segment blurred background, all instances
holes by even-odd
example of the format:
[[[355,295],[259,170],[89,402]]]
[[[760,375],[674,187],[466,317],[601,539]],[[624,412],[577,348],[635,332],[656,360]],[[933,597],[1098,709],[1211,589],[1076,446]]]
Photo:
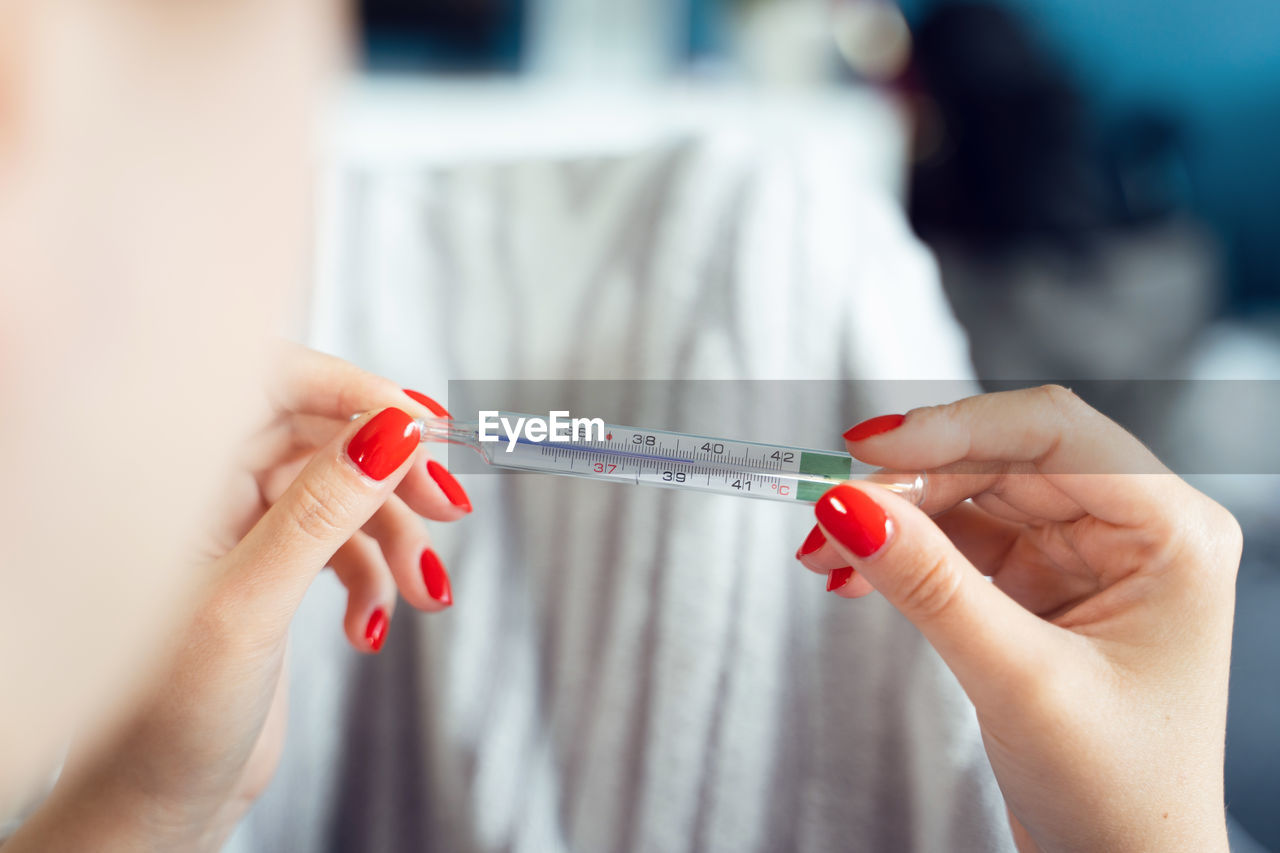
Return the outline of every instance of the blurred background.
[[[1210,228],[1225,284],[1218,304],[1235,314],[1274,308],[1280,299],[1280,248],[1273,236],[1280,188],[1280,164],[1274,154],[1280,141],[1280,6],[1260,0],[1140,0],[1119,4],[1097,0],[1005,0],[996,4],[908,0],[896,5],[865,0],[364,0],[359,4],[367,68],[373,72],[516,74],[633,83],[675,79],[820,85],[843,79],[895,82],[930,95],[929,126],[943,116],[976,132],[959,151],[954,139],[929,137],[922,155],[936,173],[941,160],[953,164],[952,178],[1015,178],[1012,170],[1057,162],[1066,172],[1042,175],[1015,200],[1008,184],[966,226],[992,241],[1020,237],[993,217],[1019,217],[1023,227],[1072,232],[1109,223],[1132,225],[1175,214],[1193,216]],[[941,197],[921,198],[920,217],[941,230],[948,225]],[[1034,148],[1052,132],[1052,150],[1017,150]]]
[[[978,3],[870,0],[364,0],[359,5],[363,70],[344,93],[332,127],[330,210],[320,272],[333,280],[355,250],[334,249],[361,211],[373,210],[378,252],[395,253],[398,221],[379,192],[410,170],[447,171],[478,162],[588,162],[642,151],[657,140],[695,136],[771,138],[781,124],[789,131],[777,155],[857,160],[869,183],[896,201],[938,263],[938,280],[966,332],[975,373],[981,382],[1108,380],[1081,386],[1090,400],[1124,423],[1236,512],[1245,527],[1228,749],[1227,790],[1236,850],[1280,848],[1280,563],[1280,504],[1274,464],[1272,429],[1280,370],[1280,6],[1271,0],[1015,0]],[[1248,402],[1252,416],[1235,419],[1221,410]]]

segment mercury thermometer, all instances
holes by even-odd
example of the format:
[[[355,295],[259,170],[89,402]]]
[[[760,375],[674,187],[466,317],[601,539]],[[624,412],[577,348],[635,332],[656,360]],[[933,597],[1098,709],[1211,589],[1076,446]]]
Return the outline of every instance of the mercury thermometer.
[[[489,466],[639,485],[647,485],[772,500],[811,503],[835,485],[855,478],[879,484],[920,506],[928,483],[924,473],[884,471],[860,462],[846,453],[722,438],[678,432],[604,424],[603,440],[572,439],[535,441],[526,437],[488,434],[482,442],[480,424],[441,418],[418,419],[422,442],[447,442],[475,450]],[[502,411],[501,416],[513,419],[531,417]]]

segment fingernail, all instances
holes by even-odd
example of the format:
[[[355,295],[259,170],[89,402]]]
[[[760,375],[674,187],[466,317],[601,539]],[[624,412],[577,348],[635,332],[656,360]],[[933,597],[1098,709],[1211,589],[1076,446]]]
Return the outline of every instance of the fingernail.
[[[796,553],[796,559],[809,555],[817,551],[827,542],[819,526],[815,525],[799,548]]]
[[[861,491],[849,485],[840,485],[827,491],[818,501],[815,507],[815,514],[825,531],[859,557],[869,557],[884,545],[889,535],[889,518],[881,506]]]
[[[383,480],[401,466],[419,445],[419,427],[410,415],[400,409],[388,408],[376,415],[362,427],[350,441],[347,447],[347,455],[366,475],[375,480]]]
[[[429,548],[423,551],[420,558],[420,568],[427,591],[431,598],[438,602],[447,606],[452,604],[451,585],[448,575],[441,561],[434,551]]]
[[[429,460],[427,464],[427,471],[432,478],[439,486],[451,504],[462,509],[466,512],[472,512],[472,506],[464,489],[447,469],[434,460]]]
[[[848,441],[860,441],[897,429],[905,420],[905,416],[900,414],[889,414],[868,419],[854,426],[844,433],[843,437]]]
[[[433,399],[426,395],[410,389],[402,389],[405,394],[428,409],[438,417],[448,418],[452,419],[452,415],[441,405]]]
[[[853,567],[842,567],[830,571],[828,575],[827,587],[827,591],[831,592],[839,589],[849,582],[854,572]]]
[[[385,640],[389,620],[384,609],[378,608],[371,614],[365,630],[365,636],[373,652],[379,652]]]

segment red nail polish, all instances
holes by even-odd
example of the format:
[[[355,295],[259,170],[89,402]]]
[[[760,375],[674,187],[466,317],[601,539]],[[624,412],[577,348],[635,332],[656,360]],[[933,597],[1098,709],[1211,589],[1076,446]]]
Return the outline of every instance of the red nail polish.
[[[828,575],[827,587],[826,588],[829,592],[837,590],[847,584],[853,575],[854,571],[853,567],[842,567],[830,571]]]
[[[447,469],[434,460],[429,460],[427,464],[427,471],[432,478],[440,487],[451,504],[462,509],[466,512],[472,512],[472,506],[464,489]]]
[[[815,516],[828,533],[858,557],[868,557],[880,549],[886,542],[889,534],[889,518],[880,505],[861,491],[851,486],[842,484],[831,489],[819,499],[815,507]]]
[[[347,455],[366,475],[375,480],[383,480],[401,466],[420,444],[419,426],[407,412],[394,408],[388,408],[379,413],[364,425],[349,442],[347,448]]]
[[[405,394],[428,409],[438,417],[448,418],[452,419],[452,415],[442,406],[437,402],[428,396],[419,392],[409,389],[402,389]]]
[[[900,414],[891,414],[871,418],[856,425],[844,433],[843,437],[848,441],[860,441],[897,429],[905,420],[905,416]]]
[[[448,575],[441,561],[434,551],[428,548],[423,551],[420,558],[420,566],[425,586],[430,597],[438,602],[447,606],[452,604],[451,585]]]
[[[819,527],[815,525],[799,548],[796,553],[796,559],[809,555],[817,551],[826,543],[826,539]]]
[[[374,652],[379,652],[385,640],[389,620],[384,609],[378,608],[371,615],[366,627],[365,636],[367,641]]]

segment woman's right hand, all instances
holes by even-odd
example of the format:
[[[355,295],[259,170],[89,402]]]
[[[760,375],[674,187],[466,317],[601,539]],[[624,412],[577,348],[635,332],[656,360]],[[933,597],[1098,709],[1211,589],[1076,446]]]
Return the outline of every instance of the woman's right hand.
[[[846,433],[850,453],[867,463],[899,470],[928,470],[929,490],[921,510],[878,486],[847,484],[832,489],[816,504],[817,525],[799,554],[806,567],[829,575],[829,587],[848,599],[878,591],[921,631],[952,670],[975,706],[988,755],[1008,807],[1019,850],[1227,851],[1223,790],[1223,761],[1230,640],[1242,533],[1229,513],[1162,466],[1140,442],[1064,388],[1052,387],[985,395],[860,425]]]
[[[173,656],[165,676],[104,753],[74,756],[49,798],[4,848],[5,853],[32,850],[216,850],[272,776],[285,742],[287,641],[293,615],[318,571],[330,565],[349,593],[344,629],[350,644],[361,653],[381,650],[399,593],[412,607],[439,613],[452,603],[450,581],[421,520],[455,522],[472,510],[465,492],[444,467],[424,457],[416,419],[448,414],[430,399],[332,357],[290,346],[283,349],[276,381],[267,389],[272,418],[244,447],[220,511],[210,513],[206,542],[179,571],[202,571],[211,578],[207,595],[182,634],[170,639]]]

